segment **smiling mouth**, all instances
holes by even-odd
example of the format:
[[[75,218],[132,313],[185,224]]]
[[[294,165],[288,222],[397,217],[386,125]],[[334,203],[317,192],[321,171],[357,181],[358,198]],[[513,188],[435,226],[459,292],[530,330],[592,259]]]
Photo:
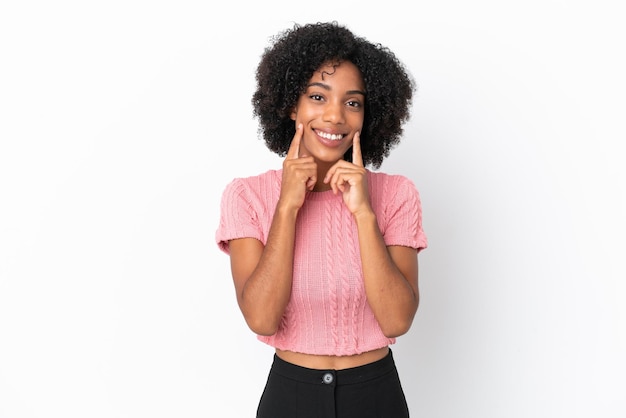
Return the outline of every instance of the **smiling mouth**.
[[[340,141],[345,136],[342,134],[332,134],[320,131],[316,131],[316,134],[321,137],[328,140],[333,141]]]

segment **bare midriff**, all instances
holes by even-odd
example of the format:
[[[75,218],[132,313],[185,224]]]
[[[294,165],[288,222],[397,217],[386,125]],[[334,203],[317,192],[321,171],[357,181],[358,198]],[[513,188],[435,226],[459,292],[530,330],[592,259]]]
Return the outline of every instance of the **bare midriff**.
[[[389,347],[382,348],[359,354],[348,356],[339,356],[315,355],[281,350],[277,349],[276,353],[278,357],[287,362],[311,369],[329,369],[338,370],[361,366],[367,364],[377,361],[385,357],[389,352]]]

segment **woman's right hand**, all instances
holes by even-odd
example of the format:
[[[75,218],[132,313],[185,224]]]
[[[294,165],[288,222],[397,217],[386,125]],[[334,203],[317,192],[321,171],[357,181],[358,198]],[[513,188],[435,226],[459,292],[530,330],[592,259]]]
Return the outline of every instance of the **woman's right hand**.
[[[300,123],[296,128],[296,132],[293,138],[286,156],[283,162],[283,168],[281,190],[280,196],[278,204],[285,208],[298,209],[304,204],[307,191],[313,190],[317,181],[317,165],[312,156],[300,155],[300,144],[303,133],[303,127]]]

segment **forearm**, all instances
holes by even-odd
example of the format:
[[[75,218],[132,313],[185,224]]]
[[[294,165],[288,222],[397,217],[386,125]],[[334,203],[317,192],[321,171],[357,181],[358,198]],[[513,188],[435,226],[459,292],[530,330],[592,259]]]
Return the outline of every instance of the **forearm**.
[[[357,224],[360,248],[360,252],[366,296],[374,314],[378,321],[384,334],[389,337],[395,337],[406,333],[411,325],[419,303],[419,296],[416,279],[413,283],[405,276],[393,259],[385,243],[377,223],[376,217],[373,212],[369,211],[354,217]]]
[[[275,333],[280,323],[281,318],[288,303],[291,293],[295,231],[295,225],[297,214],[297,210],[282,208],[278,206],[275,212],[271,227],[268,234],[268,238],[256,267],[246,282],[240,296],[240,307],[251,329],[262,335],[271,335]]]

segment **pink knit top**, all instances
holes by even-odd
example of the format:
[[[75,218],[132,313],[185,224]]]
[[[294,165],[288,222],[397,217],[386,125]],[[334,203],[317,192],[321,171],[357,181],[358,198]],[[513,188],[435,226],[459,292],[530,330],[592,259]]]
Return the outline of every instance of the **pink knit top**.
[[[380,348],[395,343],[395,338],[385,338],[365,296],[356,225],[352,215],[343,203],[341,195],[328,192],[309,192],[297,218],[293,270],[292,294],[278,330],[274,335],[256,338],[278,349],[319,355],[352,355]],[[247,237],[256,238],[265,245],[280,191],[282,170],[271,170],[260,175],[246,178],[237,178],[227,185],[222,197],[220,222],[216,234],[216,241],[220,249],[228,254],[228,240]],[[412,247],[419,251],[427,246],[427,240],[422,228],[421,204],[418,191],[410,180],[403,176],[367,171],[371,203],[386,244]]]

